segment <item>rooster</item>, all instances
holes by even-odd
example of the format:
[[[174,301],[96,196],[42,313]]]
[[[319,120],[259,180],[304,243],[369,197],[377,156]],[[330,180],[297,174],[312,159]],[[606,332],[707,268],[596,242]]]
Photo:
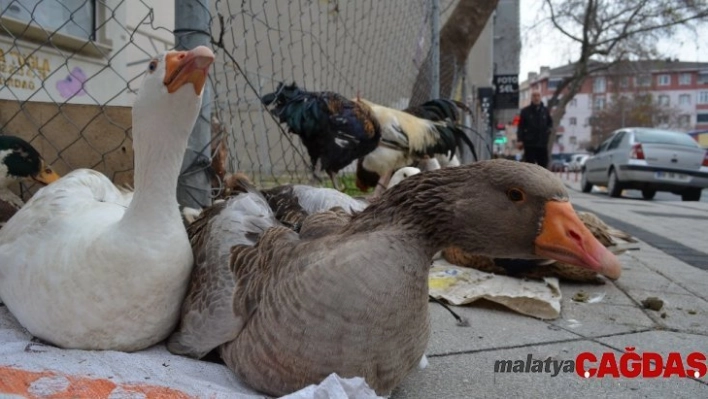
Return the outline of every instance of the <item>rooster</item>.
[[[459,110],[472,114],[472,110],[464,103],[458,101],[442,98],[427,101],[422,104],[404,109],[403,111],[418,117],[436,122],[447,122],[457,127],[461,128],[465,127],[462,123],[462,115]],[[441,167],[456,166],[461,164],[453,152],[452,154],[435,154],[435,159],[439,162]],[[471,150],[476,160],[475,149],[471,143],[467,142],[470,146]]]
[[[262,96],[261,100],[264,105],[272,107],[268,110],[274,115],[279,118],[279,122],[287,125],[290,132],[299,136],[310,157],[313,176],[317,177],[315,172],[317,161],[320,160],[320,169],[328,174],[336,190],[342,190],[335,177],[339,171],[361,157],[376,149],[381,137],[381,129],[369,106],[363,103],[352,101],[334,92],[310,92],[302,90],[294,83],[286,86],[281,82],[276,91]]]
[[[405,108],[407,109],[402,110],[415,116],[433,121],[449,121],[457,123],[461,122],[462,116],[459,111],[460,110],[470,113],[473,111],[464,103],[458,101],[442,98],[430,100],[422,104]]]
[[[442,164],[459,163],[454,155],[463,142],[468,145],[476,159],[474,146],[463,130],[459,109],[469,111],[465,104],[447,99],[435,99],[420,105],[408,108],[402,111],[384,107],[362,100],[358,101],[370,106],[381,125],[382,133],[381,143],[376,149],[359,160],[357,166],[357,187],[365,192],[372,187],[376,187],[374,197],[387,187],[392,171],[419,161],[434,157]]]

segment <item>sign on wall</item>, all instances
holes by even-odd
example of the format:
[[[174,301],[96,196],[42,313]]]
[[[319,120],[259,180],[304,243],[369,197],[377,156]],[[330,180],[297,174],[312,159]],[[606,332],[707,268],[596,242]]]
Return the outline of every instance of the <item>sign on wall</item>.
[[[14,42],[2,39],[0,43],[0,99],[8,100],[84,104],[130,105],[124,100],[127,82],[119,77],[119,71],[115,71],[113,65],[107,66],[105,60],[73,55],[69,57],[49,47],[37,49],[39,45],[31,42],[25,44],[18,40]]]
[[[494,89],[490,87],[482,87],[478,89],[478,97],[480,102],[481,116],[481,120],[485,130],[488,137],[491,137],[493,133],[493,120],[494,98]]]
[[[519,92],[518,75],[494,75],[495,99],[496,109],[518,109],[519,105]]]
[[[7,50],[0,47],[0,85],[10,87],[14,89],[30,91],[32,92],[36,90],[48,76],[51,71],[50,59],[41,53],[29,55],[22,54],[17,48]]]

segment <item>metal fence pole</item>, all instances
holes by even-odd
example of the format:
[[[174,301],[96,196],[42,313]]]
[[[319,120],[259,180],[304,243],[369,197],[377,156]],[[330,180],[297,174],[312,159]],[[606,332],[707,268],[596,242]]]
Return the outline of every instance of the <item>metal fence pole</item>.
[[[459,75],[461,82],[460,101],[468,105],[468,90],[467,71],[468,65],[466,59],[465,61]],[[476,160],[472,156],[471,150],[465,146],[460,151],[460,163],[465,164]],[[466,130],[466,135],[468,136],[475,146],[477,157],[481,153],[481,147],[478,138],[474,136],[472,132]],[[466,126],[472,126],[472,120],[471,115],[465,113],[465,118],[463,122]],[[474,107],[470,108],[474,110]]]
[[[432,72],[431,98],[436,98],[440,97],[440,7],[439,0],[431,0],[431,50],[432,64],[431,62]]]
[[[205,207],[211,205],[211,184],[206,169],[210,164],[211,152],[211,99],[212,95],[210,85],[206,83],[202,95],[202,108],[189,140],[182,166],[182,173],[179,179],[177,191],[177,198],[180,205],[196,208]],[[210,46],[210,23],[209,0],[175,0],[175,26],[174,33],[177,50],[188,50],[201,45]]]

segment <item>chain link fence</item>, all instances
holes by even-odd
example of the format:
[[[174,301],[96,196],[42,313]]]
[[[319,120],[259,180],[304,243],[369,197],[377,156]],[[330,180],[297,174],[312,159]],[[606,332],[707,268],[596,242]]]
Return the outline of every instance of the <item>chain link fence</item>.
[[[357,95],[383,105],[401,109],[429,98],[411,98],[418,74],[431,48],[431,0],[363,0],[353,1],[319,0],[264,1],[213,0],[206,2],[211,20],[206,32],[191,32],[207,35],[217,58],[210,76],[211,147],[202,149],[207,159],[196,159],[197,170],[244,172],[260,185],[310,181],[309,160],[299,138],[286,132],[266,110],[258,97],[275,90],[279,82],[294,83],[310,91],[335,91],[352,98]],[[79,168],[92,168],[102,172],[118,184],[131,184],[133,163],[130,108],[146,64],[156,54],[175,47],[175,8],[172,1],[126,0],[0,0],[0,103],[0,134],[16,135],[29,141],[60,174]],[[459,80],[455,98],[470,103],[472,89]],[[442,25],[457,0],[440,0]],[[482,155],[489,140],[472,135]],[[211,179],[217,192],[221,179]]]

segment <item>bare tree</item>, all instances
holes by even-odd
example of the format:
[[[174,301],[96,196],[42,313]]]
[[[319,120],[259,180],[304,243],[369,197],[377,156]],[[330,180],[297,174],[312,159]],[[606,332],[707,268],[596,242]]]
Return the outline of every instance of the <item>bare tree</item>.
[[[480,1],[476,0],[460,0],[443,27],[440,32],[440,96],[447,98],[451,96],[454,82],[464,66],[470,51],[479,37],[490,17],[496,8],[499,0]],[[418,72],[411,96],[411,103],[417,103],[429,99],[431,90],[432,62],[431,54],[429,52],[423,65]]]
[[[658,0],[544,0],[544,10],[549,16],[542,23],[547,23],[578,46],[577,60],[573,64],[573,70],[571,75],[562,79],[549,102],[553,109],[554,130],[549,140],[549,152],[555,142],[557,128],[565,113],[566,106],[579,91],[587,78],[593,74],[611,67],[623,60],[632,60],[656,57],[656,45],[658,38],[670,35],[680,26],[692,28],[699,23],[705,23],[708,16],[708,6],[705,0],[676,0],[672,1]]]
[[[594,113],[592,127],[592,142],[595,147],[609,137],[611,133],[619,127],[631,126],[636,127],[647,127],[660,126],[666,128],[680,128],[679,110],[659,103],[650,93],[639,91],[631,93],[613,95],[611,102],[604,108]]]

